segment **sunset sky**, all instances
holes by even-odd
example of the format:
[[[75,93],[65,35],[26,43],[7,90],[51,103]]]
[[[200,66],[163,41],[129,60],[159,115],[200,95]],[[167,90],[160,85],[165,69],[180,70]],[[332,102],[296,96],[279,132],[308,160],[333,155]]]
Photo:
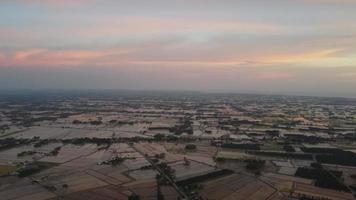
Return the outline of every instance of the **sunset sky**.
[[[289,94],[356,97],[356,0],[166,0],[4,0],[0,0],[0,89],[126,89],[149,90],[187,90]]]

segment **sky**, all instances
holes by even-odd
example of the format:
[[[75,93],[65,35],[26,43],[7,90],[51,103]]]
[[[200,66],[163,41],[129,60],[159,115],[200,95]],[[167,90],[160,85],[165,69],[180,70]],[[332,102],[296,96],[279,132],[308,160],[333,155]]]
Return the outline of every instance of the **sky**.
[[[146,90],[180,90],[309,95],[356,97],[356,0],[350,0],[167,0],[0,0],[0,89],[123,89]]]

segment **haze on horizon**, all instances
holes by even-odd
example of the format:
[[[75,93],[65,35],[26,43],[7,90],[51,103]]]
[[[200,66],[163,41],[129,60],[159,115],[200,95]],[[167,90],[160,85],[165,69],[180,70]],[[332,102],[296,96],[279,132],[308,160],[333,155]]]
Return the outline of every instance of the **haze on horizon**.
[[[356,97],[356,0],[272,0],[268,1],[250,0],[154,0],[147,1],[129,0],[46,0],[1,0],[0,5],[0,89],[89,89],[185,90],[269,93]]]

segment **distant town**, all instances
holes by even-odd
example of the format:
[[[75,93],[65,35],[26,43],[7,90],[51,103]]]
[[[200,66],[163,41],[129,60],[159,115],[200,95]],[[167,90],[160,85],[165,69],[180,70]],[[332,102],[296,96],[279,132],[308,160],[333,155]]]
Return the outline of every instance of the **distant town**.
[[[353,200],[356,196],[356,99],[338,98],[240,94],[224,94],[189,92],[126,92],[73,92],[30,94],[6,94],[0,96],[0,199],[15,199],[38,200],[52,199],[151,200],[327,200]]]

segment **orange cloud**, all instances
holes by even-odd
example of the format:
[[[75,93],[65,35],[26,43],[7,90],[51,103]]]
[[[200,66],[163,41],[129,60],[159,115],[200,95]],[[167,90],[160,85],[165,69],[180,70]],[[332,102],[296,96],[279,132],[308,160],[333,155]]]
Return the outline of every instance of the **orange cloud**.
[[[18,1],[22,2],[20,3],[25,3],[34,4],[32,3],[43,4],[53,6],[79,6],[87,4],[91,4],[92,3],[97,2],[97,0],[44,0],[46,1],[40,0],[28,0],[24,1],[20,0],[11,0],[15,2]]]
[[[95,51],[85,50],[60,50],[38,49],[28,49],[26,50],[17,51],[10,53],[8,57],[2,56],[4,57],[0,60],[4,60],[2,65],[14,65],[18,66],[35,65],[55,66],[58,65],[72,65],[89,64],[87,63],[95,64],[95,62],[99,62],[104,61],[111,58],[109,57],[119,56],[126,53],[130,50],[118,49],[96,50]]]
[[[297,54],[276,55],[274,56],[266,57],[259,59],[262,62],[269,64],[295,64],[312,67],[335,67],[352,66],[356,66],[356,57],[354,53],[346,51],[342,49],[322,49],[324,50],[319,50],[305,53]]]
[[[107,49],[93,50],[62,50],[40,49],[37,48],[11,52],[6,54],[0,55],[0,60],[3,66],[30,66],[35,65],[40,66],[79,65],[122,66],[130,64],[132,65],[143,66],[147,65],[161,67],[177,67],[186,66],[195,67],[203,69],[219,68],[230,69],[241,66],[269,66],[285,64],[307,64],[307,66],[329,66],[326,61],[331,62],[333,66],[337,66],[337,63],[344,64],[351,64],[356,62],[355,58],[347,58],[342,55],[336,55],[342,50],[338,49],[328,49],[296,54],[289,53],[266,56],[261,56],[262,52],[258,54],[244,54],[240,56],[227,56],[223,53],[219,53],[217,48],[215,55],[210,54],[215,51],[205,51],[200,48],[194,49],[188,54],[184,53],[192,46],[178,48],[169,44],[156,44],[151,46],[145,47],[145,45],[129,45]],[[259,77],[264,79],[273,78],[287,78],[286,74],[260,74]]]
[[[66,33],[61,33],[65,35],[68,34],[75,35],[76,37],[81,36],[85,38],[90,37],[117,37],[124,36],[128,37],[132,36],[152,34],[158,34],[162,35],[166,34],[189,33],[190,35],[194,35],[194,31],[199,37],[199,33],[209,34],[218,32],[241,33],[252,33],[256,34],[279,33],[285,31],[285,28],[279,25],[273,24],[261,23],[249,21],[229,20],[207,20],[168,18],[142,17],[122,17],[112,16],[103,16],[96,19],[92,22],[93,26],[76,26],[67,28]]]
[[[313,60],[317,60],[323,58],[329,57],[329,56],[341,51],[341,49],[322,49],[324,50],[319,50],[311,52],[309,52],[298,54],[275,55],[269,57],[263,58],[264,62],[271,63],[293,63],[309,61]]]
[[[342,78],[344,80],[356,80],[356,73],[338,73],[340,74],[336,74],[336,76]]]
[[[15,52],[13,56],[14,60],[26,60],[32,57],[33,56],[34,56],[38,55],[47,51],[48,50],[42,49],[31,49],[27,50],[19,51]]]
[[[288,79],[293,77],[293,74],[286,72],[261,72],[263,73],[258,73],[255,78],[260,79]]]

